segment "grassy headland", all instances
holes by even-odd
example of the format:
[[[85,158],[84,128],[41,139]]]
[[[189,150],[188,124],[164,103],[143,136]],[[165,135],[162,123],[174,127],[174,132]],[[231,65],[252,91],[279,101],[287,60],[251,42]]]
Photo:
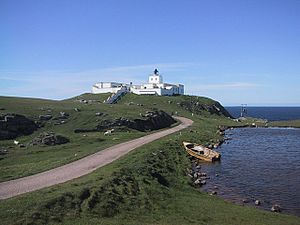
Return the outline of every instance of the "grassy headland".
[[[207,145],[218,142],[222,137],[218,131],[218,126],[234,126],[241,125],[228,118],[226,113],[221,106],[214,101],[206,98],[183,96],[170,97],[150,96],[138,96],[130,94],[124,97],[116,105],[107,105],[96,102],[82,105],[73,99],[62,101],[27,100],[29,105],[24,104],[22,109],[14,104],[9,105],[12,99],[0,100],[1,104],[6,112],[13,112],[35,117],[40,112],[35,110],[49,104],[58,112],[62,110],[70,113],[70,120],[65,124],[54,126],[47,124],[42,129],[48,130],[49,128],[71,138],[70,147],[56,146],[55,152],[51,147],[37,147],[37,149],[12,149],[0,162],[10,161],[12,167],[19,164],[18,154],[23,155],[33,164],[38,160],[48,159],[42,154],[50,154],[60,165],[73,160],[69,156],[80,150],[83,156],[105,147],[104,143],[112,145],[113,138],[118,137],[120,142],[146,133],[132,130],[119,131],[114,135],[105,138],[101,132],[90,132],[86,138],[78,136],[73,131],[79,124],[89,127],[99,122],[94,116],[97,111],[105,112],[112,119],[117,117],[136,118],[146,111],[161,109],[171,114],[175,114],[194,119],[194,124],[189,128],[179,133],[171,135],[141,147],[112,163],[88,175],[72,181],[6,200],[2,200],[0,206],[1,224],[149,224],[246,224],[273,224],[300,224],[299,217],[291,216],[263,211],[250,207],[234,205],[218,197],[202,193],[195,188],[186,174],[187,169],[191,168],[191,163],[182,146],[182,141],[188,141],[200,143]],[[36,131],[32,135],[18,138],[21,142],[27,142],[41,131]],[[73,111],[73,107],[81,107],[80,117]],[[16,178],[22,169],[17,169],[12,173]],[[77,151],[72,152],[72,146],[75,142],[78,147]],[[0,141],[2,146],[8,145],[9,141]],[[99,136],[105,141],[96,142]],[[27,156],[22,151],[32,151]],[[23,99],[13,99],[22,103]],[[5,178],[1,167],[1,176]],[[92,97],[85,95],[85,100]],[[32,159],[32,155],[38,156]]]

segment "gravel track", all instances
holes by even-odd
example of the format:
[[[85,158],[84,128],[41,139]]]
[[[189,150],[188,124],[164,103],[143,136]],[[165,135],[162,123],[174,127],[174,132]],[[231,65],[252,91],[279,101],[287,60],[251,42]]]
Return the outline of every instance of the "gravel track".
[[[168,135],[186,128],[194,122],[192,120],[182,117],[174,117],[182,123],[175,127],[161,131],[156,132],[133,140],[118,144],[73,162],[47,171],[18,179],[8,181],[0,183],[0,199],[5,199],[13,197],[25,193],[30,192],[65,182],[85,175],[90,173],[99,168],[106,165],[123,156],[129,152],[143,145]]]

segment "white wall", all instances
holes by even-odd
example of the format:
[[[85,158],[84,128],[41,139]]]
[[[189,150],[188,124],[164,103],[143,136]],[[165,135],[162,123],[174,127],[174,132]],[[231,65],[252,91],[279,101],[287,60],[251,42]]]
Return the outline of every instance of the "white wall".
[[[122,87],[116,88],[98,88],[94,86],[92,88],[92,93],[96,94],[105,93],[115,93],[120,90],[122,89]]]

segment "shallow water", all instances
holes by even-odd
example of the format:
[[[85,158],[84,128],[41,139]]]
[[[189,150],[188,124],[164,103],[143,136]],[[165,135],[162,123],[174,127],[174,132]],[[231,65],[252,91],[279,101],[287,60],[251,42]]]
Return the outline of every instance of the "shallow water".
[[[218,187],[218,194],[223,197],[232,201],[243,204],[241,199],[249,199],[248,205],[254,205],[254,200],[257,199],[263,203],[259,207],[270,210],[273,204],[279,204],[282,208],[282,212],[300,216],[300,129],[268,128],[240,128],[242,129],[227,130],[226,137],[232,138],[217,149],[222,155],[221,161],[213,164],[203,163],[202,167],[202,171],[207,172],[211,179],[202,189],[209,191],[214,190],[214,186]]]

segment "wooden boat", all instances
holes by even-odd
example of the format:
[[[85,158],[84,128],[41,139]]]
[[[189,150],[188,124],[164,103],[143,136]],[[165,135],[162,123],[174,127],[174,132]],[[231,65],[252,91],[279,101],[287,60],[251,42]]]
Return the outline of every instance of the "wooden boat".
[[[197,158],[205,161],[212,162],[220,160],[221,156],[221,154],[215,151],[205,147],[201,145],[195,144],[193,143],[183,142],[183,144],[188,154]]]

